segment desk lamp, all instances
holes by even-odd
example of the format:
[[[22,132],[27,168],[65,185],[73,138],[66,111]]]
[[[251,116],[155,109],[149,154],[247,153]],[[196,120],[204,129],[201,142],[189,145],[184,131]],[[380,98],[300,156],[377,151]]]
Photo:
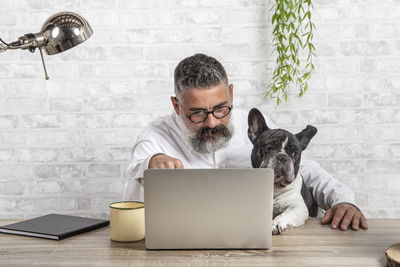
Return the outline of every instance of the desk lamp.
[[[7,43],[0,39],[0,52],[3,52],[9,49],[27,49],[33,53],[37,47],[40,52],[42,62],[44,69],[46,81],[49,79],[46,68],[42,51],[43,47],[48,55],[52,55],[60,53],[80,44],[89,38],[94,33],[87,21],[78,14],[70,12],[60,12],[50,17],[43,25],[41,32],[37,33],[29,33],[19,37],[17,41],[11,43]]]

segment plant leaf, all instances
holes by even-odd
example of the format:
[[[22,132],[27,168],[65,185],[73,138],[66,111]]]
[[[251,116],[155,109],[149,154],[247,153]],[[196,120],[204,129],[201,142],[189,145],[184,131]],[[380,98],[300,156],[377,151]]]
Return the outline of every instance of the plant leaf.
[[[277,53],[276,62],[271,83],[268,85],[268,89],[265,94],[265,98],[276,99],[277,106],[288,99],[291,84],[295,83],[298,87],[298,96],[301,97],[308,89],[308,82],[315,67],[312,61],[315,55],[316,48],[312,42],[313,38],[313,30],[315,26],[311,19],[312,12],[311,9],[313,5],[311,0],[274,0],[271,9],[273,13],[271,21],[273,26],[273,42],[272,46]],[[307,55],[306,59],[302,60],[303,54]]]

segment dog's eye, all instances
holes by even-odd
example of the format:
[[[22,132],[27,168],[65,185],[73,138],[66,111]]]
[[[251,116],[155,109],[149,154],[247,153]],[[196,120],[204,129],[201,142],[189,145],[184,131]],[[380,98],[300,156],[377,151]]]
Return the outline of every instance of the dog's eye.
[[[267,153],[271,151],[273,148],[272,146],[263,146],[261,149],[263,153]]]

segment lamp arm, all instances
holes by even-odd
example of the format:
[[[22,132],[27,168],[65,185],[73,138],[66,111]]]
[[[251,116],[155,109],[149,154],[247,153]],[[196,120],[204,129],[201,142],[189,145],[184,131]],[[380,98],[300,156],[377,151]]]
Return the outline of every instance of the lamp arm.
[[[0,38],[0,53],[3,52],[5,52],[8,48],[9,45],[6,43]]]
[[[37,47],[38,49],[39,47],[42,62],[45,74],[45,79],[47,80],[49,79],[46,68],[43,55],[42,48],[46,43],[47,39],[45,34],[41,33],[34,34],[30,33],[29,34],[25,34],[24,36],[19,37],[17,41],[14,42],[9,44],[5,42],[0,38],[0,53],[4,52],[8,49],[23,49],[23,50],[27,49],[31,52],[33,53]]]
[[[0,39],[0,52],[3,52],[8,49],[20,49],[24,50],[27,49],[31,52],[33,53],[37,47],[40,47],[46,44],[47,39],[45,35],[41,33],[37,33],[35,34],[29,33],[19,37],[17,41],[11,43],[7,43]]]

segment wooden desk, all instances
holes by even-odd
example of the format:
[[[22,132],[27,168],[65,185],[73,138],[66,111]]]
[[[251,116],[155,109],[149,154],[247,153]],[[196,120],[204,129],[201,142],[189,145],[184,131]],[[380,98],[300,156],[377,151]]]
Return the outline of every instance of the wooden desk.
[[[0,234],[0,266],[14,266],[19,265],[28,266],[37,265],[62,266],[126,266],[131,265],[140,266],[268,266],[383,266],[387,263],[384,251],[391,245],[400,242],[400,219],[369,219],[369,229],[356,232],[350,231],[331,230],[328,226],[321,226],[318,219],[310,219],[305,226],[285,231],[282,235],[273,236],[273,247],[268,250],[193,250],[149,251],[144,248],[144,241],[128,243],[121,243],[110,241],[109,234],[109,226],[60,241],[56,241],[4,234]],[[2,220],[0,226],[14,222]]]

